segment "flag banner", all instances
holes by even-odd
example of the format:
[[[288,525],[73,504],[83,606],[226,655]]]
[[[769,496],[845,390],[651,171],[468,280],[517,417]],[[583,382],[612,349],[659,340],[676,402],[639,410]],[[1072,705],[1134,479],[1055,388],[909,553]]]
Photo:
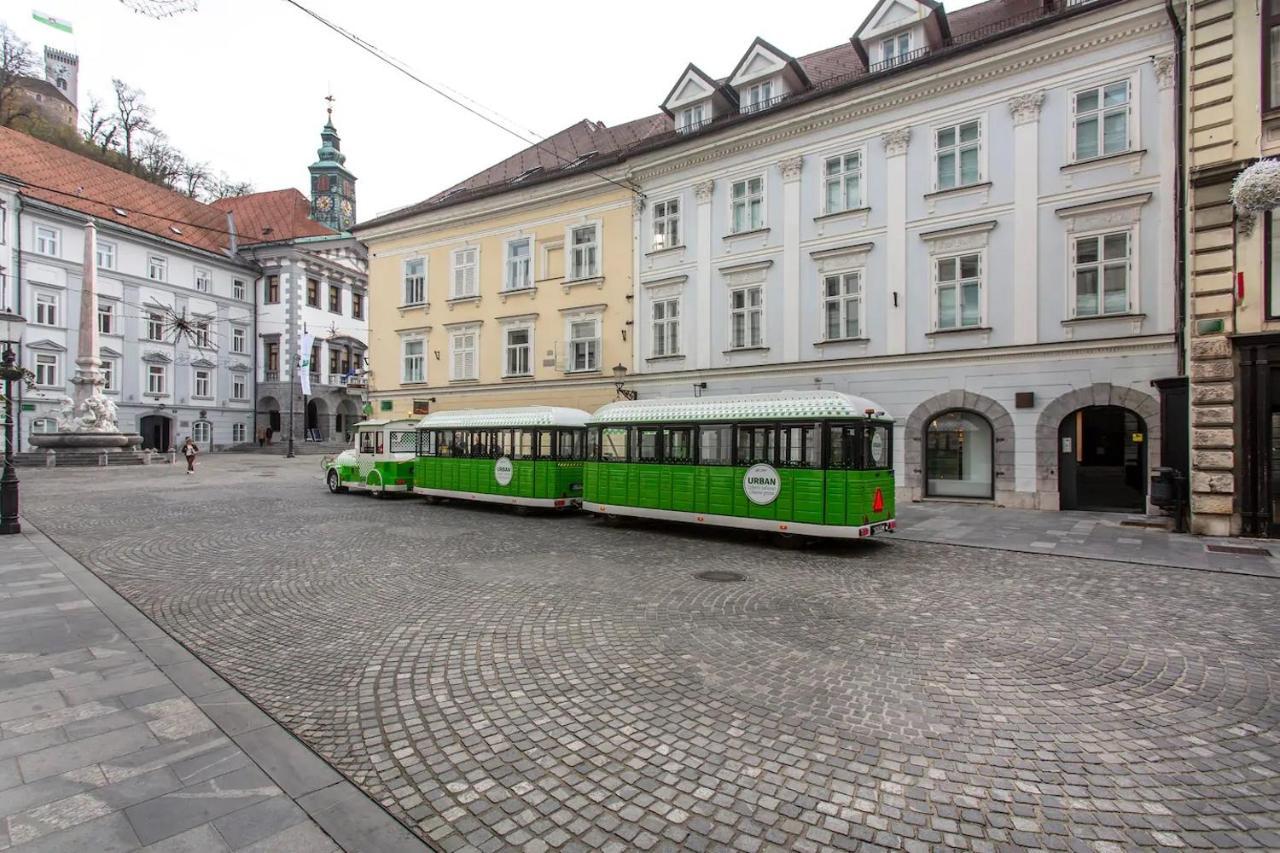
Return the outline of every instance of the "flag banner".
[[[300,365],[301,369],[300,382],[302,396],[309,396],[311,392],[310,376],[312,368],[311,361],[311,353],[315,335],[304,331],[301,340]]]
[[[72,33],[73,29],[70,20],[59,18],[33,9],[32,16],[34,20],[52,27],[66,33]]]

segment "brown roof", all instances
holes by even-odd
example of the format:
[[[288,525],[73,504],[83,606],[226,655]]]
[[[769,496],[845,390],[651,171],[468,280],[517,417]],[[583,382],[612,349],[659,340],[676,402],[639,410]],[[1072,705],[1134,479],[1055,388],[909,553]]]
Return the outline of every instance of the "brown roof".
[[[675,133],[672,119],[662,112],[612,128],[584,120],[520,152],[423,201],[358,224],[358,228],[373,226],[533,184],[590,171],[625,159],[631,155],[676,143],[683,138]],[[1094,4],[1046,8],[1045,0],[990,0],[945,14],[951,36],[943,47],[920,61],[942,57],[963,46],[988,39],[1050,15],[1076,15],[1117,0],[1101,0]],[[785,98],[779,106],[795,103],[890,74],[898,73],[914,64],[901,65],[872,75],[852,43],[848,41],[795,59],[814,88]],[[708,123],[712,127],[758,119],[763,112],[728,117]],[[590,151],[598,152],[589,161],[571,166],[575,159]],[[524,181],[513,183],[513,179],[538,166],[542,171],[529,174]]]
[[[31,93],[59,99],[74,107],[75,105],[66,94],[49,81],[39,78],[22,75],[15,78],[14,85]]]
[[[212,206],[220,210],[233,213],[238,239],[244,243],[273,242],[304,237],[333,236],[339,232],[310,219],[310,201],[297,189],[289,188],[220,199],[212,202]]]
[[[179,193],[11,129],[0,127],[0,172],[26,184],[20,190],[21,195],[73,210],[195,248],[226,255],[229,243],[226,213]]]

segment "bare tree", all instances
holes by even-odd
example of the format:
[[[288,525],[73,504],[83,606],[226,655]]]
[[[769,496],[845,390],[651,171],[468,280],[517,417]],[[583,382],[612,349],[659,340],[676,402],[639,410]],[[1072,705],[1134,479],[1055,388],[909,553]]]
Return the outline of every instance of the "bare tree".
[[[89,108],[80,116],[83,127],[82,133],[84,141],[104,153],[114,150],[118,144],[119,128],[115,121],[114,115],[108,112],[99,98],[91,95]]]
[[[137,157],[136,164],[151,180],[174,188],[182,174],[185,163],[182,153],[169,143],[163,132],[155,132],[145,137],[137,146]]]
[[[178,189],[191,198],[196,198],[204,192],[211,179],[211,174],[208,164],[185,159],[181,166],[178,177]]]
[[[153,129],[153,109],[143,101],[145,94],[142,90],[131,87],[119,78],[114,78],[112,82],[116,100],[116,109],[115,122],[119,132],[125,158],[131,163],[135,163],[135,148],[142,135]]]
[[[221,198],[239,197],[253,193],[254,189],[251,182],[233,181],[224,172],[216,178],[210,178],[207,185],[207,192],[209,200],[215,200]]]
[[[36,61],[27,43],[5,25],[0,22],[0,126],[10,127],[17,119],[34,117],[34,104],[22,91],[19,84],[20,78],[30,76]]]

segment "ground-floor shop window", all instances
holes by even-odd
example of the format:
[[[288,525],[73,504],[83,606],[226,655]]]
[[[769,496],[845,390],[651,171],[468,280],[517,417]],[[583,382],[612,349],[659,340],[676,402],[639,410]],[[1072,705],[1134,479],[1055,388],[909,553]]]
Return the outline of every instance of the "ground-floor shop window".
[[[993,437],[991,425],[983,416],[973,412],[955,410],[936,416],[927,426],[925,440],[926,495],[936,497],[993,498]]]

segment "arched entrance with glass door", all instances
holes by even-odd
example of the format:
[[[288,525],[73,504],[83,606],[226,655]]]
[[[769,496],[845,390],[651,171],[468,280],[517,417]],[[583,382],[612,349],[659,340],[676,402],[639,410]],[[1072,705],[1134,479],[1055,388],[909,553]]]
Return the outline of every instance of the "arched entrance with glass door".
[[[931,497],[990,499],[994,497],[994,437],[991,423],[981,414],[970,410],[954,409],[939,414],[926,424],[924,440],[925,495]]]
[[[334,438],[349,441],[354,430],[355,424],[359,422],[360,418],[357,404],[351,397],[346,397],[339,402],[335,415]]]
[[[307,403],[305,416],[306,430],[308,440],[323,440],[327,437],[328,429],[328,406],[321,398],[312,398]]]
[[[139,432],[142,436],[143,440],[142,446],[146,449],[151,449],[164,452],[172,448],[172,421],[169,417],[161,415],[146,415],[139,419]]]
[[[271,429],[273,434],[280,434],[282,421],[279,401],[273,396],[263,396],[258,404],[259,426]]]
[[[1145,420],[1132,410],[1116,405],[1094,405],[1078,409],[1065,417],[1059,427],[1059,486],[1060,508],[1102,511],[1145,512],[1147,481],[1147,429]]]

